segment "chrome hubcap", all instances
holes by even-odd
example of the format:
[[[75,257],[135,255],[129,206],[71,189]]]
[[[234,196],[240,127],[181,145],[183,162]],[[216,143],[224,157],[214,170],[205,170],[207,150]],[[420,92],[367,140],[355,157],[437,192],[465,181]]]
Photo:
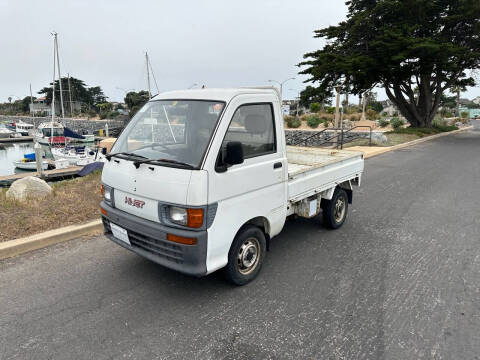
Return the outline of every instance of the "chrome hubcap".
[[[345,200],[343,197],[339,197],[336,202],[335,204],[334,215],[335,220],[337,223],[342,221],[345,214]]]
[[[239,250],[237,257],[237,265],[240,273],[246,275],[252,272],[256,267],[258,263],[260,256],[260,245],[257,239],[253,238],[249,238],[245,240]]]

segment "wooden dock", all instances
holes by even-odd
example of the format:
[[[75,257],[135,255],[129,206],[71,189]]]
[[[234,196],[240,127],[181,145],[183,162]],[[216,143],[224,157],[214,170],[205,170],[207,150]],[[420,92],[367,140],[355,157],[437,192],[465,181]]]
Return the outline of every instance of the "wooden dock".
[[[44,180],[47,181],[61,180],[61,179],[75,176],[84,167],[80,166],[75,166],[63,169],[58,169],[48,170],[44,171]],[[10,175],[4,176],[0,176],[0,187],[7,187],[11,185],[15,181],[29,176],[33,176],[38,177],[37,172],[31,171],[33,172],[24,172],[17,174]]]
[[[21,136],[23,137],[9,138],[0,138],[0,145],[3,144],[12,143],[25,142],[29,142],[33,141],[33,137],[31,136]]]

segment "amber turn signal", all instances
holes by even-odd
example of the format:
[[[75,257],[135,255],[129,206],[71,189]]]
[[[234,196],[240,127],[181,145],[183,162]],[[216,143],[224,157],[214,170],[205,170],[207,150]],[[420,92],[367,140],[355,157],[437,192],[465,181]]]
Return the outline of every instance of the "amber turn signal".
[[[186,245],[194,245],[197,243],[197,239],[193,238],[189,238],[175,235],[171,234],[167,234],[167,240],[178,243]]]
[[[204,209],[200,208],[188,208],[187,211],[187,226],[193,228],[199,228],[203,226]]]
[[[101,207],[100,206],[100,211],[103,215],[107,216],[107,211]]]

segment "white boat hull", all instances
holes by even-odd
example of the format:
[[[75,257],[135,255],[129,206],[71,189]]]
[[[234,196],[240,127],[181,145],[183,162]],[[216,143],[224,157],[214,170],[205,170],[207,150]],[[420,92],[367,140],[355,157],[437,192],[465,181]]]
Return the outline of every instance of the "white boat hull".
[[[36,161],[23,162],[21,161],[14,161],[13,163],[17,169],[18,168],[24,170],[37,170],[37,166]],[[48,168],[48,162],[43,160],[42,165],[43,170],[47,170]]]

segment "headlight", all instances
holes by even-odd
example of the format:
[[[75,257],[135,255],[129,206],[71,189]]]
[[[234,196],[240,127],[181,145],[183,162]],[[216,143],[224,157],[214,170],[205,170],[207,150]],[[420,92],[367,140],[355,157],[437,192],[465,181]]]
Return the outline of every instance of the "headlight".
[[[203,208],[185,208],[174,206],[169,206],[168,212],[169,220],[173,223],[181,225],[192,228],[200,228],[203,226],[204,210]]]
[[[178,207],[173,206],[169,208],[169,217],[171,222],[182,225],[187,226],[188,220],[188,218],[187,209]]]
[[[102,192],[104,201],[109,204],[112,204],[113,198],[113,188],[110,187],[105,185],[102,185]]]

